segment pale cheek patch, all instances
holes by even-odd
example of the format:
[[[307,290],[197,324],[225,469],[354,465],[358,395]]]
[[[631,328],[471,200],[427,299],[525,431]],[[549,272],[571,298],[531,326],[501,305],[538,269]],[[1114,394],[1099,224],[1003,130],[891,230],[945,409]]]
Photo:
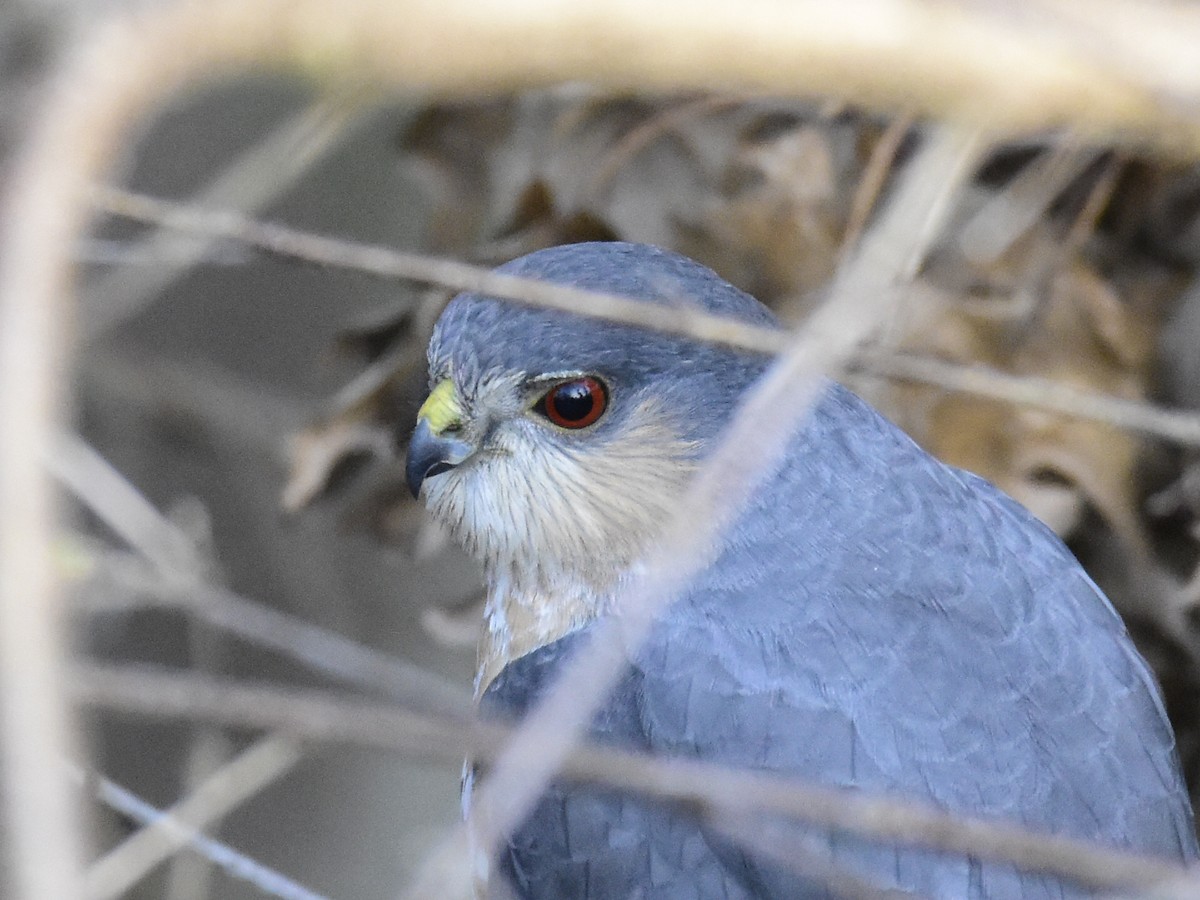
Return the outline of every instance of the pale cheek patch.
[[[426,498],[430,508],[466,549],[485,564],[489,588],[485,614],[487,625],[480,644],[476,689],[477,697],[506,664],[536,647],[556,640],[602,612],[619,580],[657,537],[695,470],[695,447],[679,437],[653,408],[643,407],[629,417],[620,432],[603,442],[565,440],[531,423],[519,421],[496,433],[492,450],[467,465],[427,481]]]
[[[547,588],[563,580],[595,590],[608,585],[640,554],[658,533],[695,468],[694,447],[681,439],[652,407],[644,406],[631,413],[624,428],[602,444],[565,440],[527,428],[514,428],[497,435],[498,452],[430,482],[427,497],[430,507],[468,551],[482,560],[492,573],[502,568],[526,588]]]

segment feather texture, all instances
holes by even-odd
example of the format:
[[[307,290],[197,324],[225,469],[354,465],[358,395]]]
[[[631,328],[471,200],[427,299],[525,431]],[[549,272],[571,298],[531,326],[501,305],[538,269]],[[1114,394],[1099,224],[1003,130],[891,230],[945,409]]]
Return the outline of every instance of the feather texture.
[[[908,796],[963,814],[1006,819],[1043,831],[1186,861],[1198,858],[1192,815],[1176,760],[1172,733],[1151,675],[1111,606],[1052,532],[993,486],[933,459],[850,391],[832,384],[792,444],[785,465],[760,488],[725,536],[719,557],[663,615],[592,727],[596,739],[642,750],[792,775],[832,785]],[[651,546],[670,504],[764,362],[682,339],[466,296],[448,306],[430,348],[431,373],[453,378],[504,452],[430,486],[429,501],[484,558],[506,642],[480,682],[485,713],[521,714],[537,699],[598,617],[626,568]],[[683,815],[615,791],[554,786],[502,854],[500,869],[524,898],[820,898],[825,887],[731,846]],[[692,262],[652,248],[615,244],[556,248],[519,260],[507,270],[667,304],[688,303],[762,324],[771,320],[759,304]],[[1079,887],[1000,865],[788,826],[834,862],[889,889],[942,898],[1062,898],[1083,896]],[[612,408],[595,428],[570,437],[537,430],[511,395],[486,403],[487,385],[563,370],[595,373],[612,384]],[[550,629],[510,615],[524,601],[558,618]]]

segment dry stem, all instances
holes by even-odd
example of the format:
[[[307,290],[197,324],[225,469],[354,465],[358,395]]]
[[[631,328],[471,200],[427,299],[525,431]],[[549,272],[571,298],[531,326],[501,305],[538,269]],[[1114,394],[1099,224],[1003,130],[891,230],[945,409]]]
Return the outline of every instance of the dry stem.
[[[1176,883],[1197,886],[1178,863],[1139,856],[1070,839],[1035,833],[1003,822],[965,818],[913,802],[865,795],[769,774],[735,769],[698,761],[660,758],[586,743],[573,749],[564,759],[562,773],[570,780],[616,786],[668,802],[737,831],[740,824],[760,815],[777,816],[858,834],[873,840],[895,842],[1011,862],[1023,868],[1061,875],[1102,890]],[[283,732],[307,742],[364,746],[422,758],[455,762],[467,752],[483,763],[495,759],[515,732],[510,726],[422,714],[340,693],[231,681],[154,669],[80,664],[71,680],[74,696],[83,703],[120,713],[218,723],[228,727]]]
[[[833,94],[877,106],[902,104],[999,129],[1029,129],[1069,123],[1096,136],[1131,134],[1192,155],[1200,149],[1200,122],[1187,111],[1197,103],[1194,48],[1200,41],[1200,21],[1184,7],[1145,15],[1144,4],[1107,0],[1105,16],[1089,19],[1086,40],[1074,41],[1072,31],[993,16],[983,7],[910,0],[866,0],[852,5],[813,0],[759,0],[698,6],[690,0],[610,0],[602,5],[563,0],[400,2],[389,0],[207,0],[163,8],[156,6],[91,33],[47,94],[42,119],[14,166],[0,244],[0,476],[0,693],[5,795],[17,897],[21,900],[63,900],[77,895],[79,843],[67,782],[46,762],[61,757],[71,744],[61,681],[65,642],[50,555],[52,495],[40,467],[59,423],[71,247],[86,223],[86,187],[104,173],[134,124],[173,90],[239,68],[276,67],[323,78],[347,77],[449,95],[516,89],[576,78],[646,89],[732,89]],[[1143,39],[1155,48],[1147,84],[1141,65],[1109,66],[1108,56],[1140,63]]]
[[[786,332],[760,327],[690,308],[667,310],[627,298],[506,275],[451,259],[355,243],[248,219],[233,212],[207,210],[111,188],[96,188],[92,195],[98,207],[112,214],[197,234],[234,240],[283,258],[385,278],[434,284],[454,290],[478,292],[534,305],[646,327],[765,354],[779,354],[790,341]],[[1184,444],[1200,446],[1200,416],[1090,391],[1063,383],[1007,373],[979,365],[967,366],[935,359],[858,350],[847,363],[847,368],[1047,410],[1069,416],[1098,421]]]

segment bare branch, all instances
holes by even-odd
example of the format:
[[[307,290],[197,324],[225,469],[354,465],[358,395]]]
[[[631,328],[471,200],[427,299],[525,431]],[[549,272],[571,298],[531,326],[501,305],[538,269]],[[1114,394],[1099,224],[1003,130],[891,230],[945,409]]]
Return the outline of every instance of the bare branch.
[[[610,785],[676,804],[680,808],[718,823],[771,814],[857,834],[873,840],[920,846],[1014,863],[1022,868],[1056,874],[1099,889],[1138,888],[1178,883],[1199,890],[1200,883],[1177,863],[1143,857],[1066,838],[1034,833],[1006,823],[961,817],[912,802],[870,796],[781,777],[690,760],[659,758],[586,743],[573,749],[563,760],[562,776],[571,780]],[[322,691],[242,683],[153,669],[86,664],[77,666],[71,681],[73,695],[82,703],[126,713],[173,719],[204,720],[235,727],[283,732],[305,741],[360,745],[454,763],[467,753],[484,762],[496,759],[515,729],[495,723],[467,722],[443,716],[424,715],[358,698]]]
[[[153,505],[100,455],[76,435],[65,433],[60,435],[46,461],[47,467],[59,481],[93,510],[125,541],[151,563],[167,579],[178,584],[189,584],[202,579],[206,569],[206,562],[196,550],[188,536],[158,512]]]
[[[703,340],[764,352],[780,352],[787,344],[782,332],[695,310],[669,309],[624,297],[562,286],[505,274],[458,261],[324,237],[251,220],[232,212],[209,212],[109,187],[95,187],[90,194],[94,206],[110,213],[192,233],[230,238],[278,256],[335,268],[341,268],[385,278],[417,281],[573,312],[625,322],[670,333],[684,334]]]
[[[1091,133],[1133,134],[1194,155],[1200,148],[1200,123],[1186,111],[1197,97],[1194,57],[1200,21],[1186,6],[1152,14],[1131,0],[1110,0],[1083,42],[975,7],[900,0],[868,0],[851,6],[812,0],[756,0],[698,8],[687,0],[610,0],[602,9],[568,0],[519,0],[495,6],[452,0],[438,4],[369,0],[210,0],[140,9],[89,34],[45,96],[40,122],[13,167],[0,242],[0,493],[0,691],[6,803],[20,900],[61,900],[74,895],[79,843],[69,791],[43,764],[68,749],[69,718],[62,702],[63,633],[50,551],[52,530],[51,491],[40,466],[59,427],[71,247],[84,226],[86,189],[106,170],[131,127],[149,108],[186,83],[248,66],[281,66],[329,80],[331,72],[393,85],[423,85],[447,95],[580,79],[651,89],[730,88],[835,94],[874,105],[904,104],[1001,129],[1045,127],[1070,121]],[[1153,42],[1153,65],[1110,66],[1091,49],[1099,45],[1122,61],[1140,60],[1142,40]]]
[[[962,227],[957,238],[959,247],[966,258],[978,265],[994,264],[1009,249],[1016,240],[1044,216],[1046,211],[1068,185],[1099,157],[1101,148],[1082,146],[1076,141],[1068,139],[1053,147],[1046,158],[1028,165],[1003,191],[999,192]]]
[[[228,734],[218,726],[208,723],[201,723],[192,727],[187,756],[182,767],[182,793],[191,793],[203,779],[232,756],[233,744]],[[177,852],[171,860],[165,878],[162,900],[208,900],[213,896],[211,892],[214,868],[207,856]],[[211,821],[207,827],[211,831],[219,831],[223,820]]]
[[[11,210],[0,243],[0,296],[0,388],[0,506],[0,766],[3,802],[12,894],[21,900],[57,900],[78,897],[82,836],[76,802],[60,769],[46,762],[71,756],[75,739],[63,692],[63,666],[67,651],[62,612],[51,557],[51,536],[56,516],[40,465],[61,404],[55,373],[60,366],[61,320],[55,312],[57,277],[48,270],[25,280],[11,272],[13,253],[44,254],[44,246],[20,246],[19,233],[25,223]],[[69,241],[74,229],[58,227],[58,212],[44,212],[33,227],[45,226],[49,242]]]
[[[195,790],[235,754],[235,745],[230,735],[221,727],[208,723],[198,723],[188,729],[189,741],[181,773],[181,793],[188,794]],[[165,877],[163,900],[210,900],[214,869],[202,855],[183,853],[174,855]],[[190,498],[182,504],[174,503],[168,518],[189,540],[206,559],[209,578],[214,584],[226,584],[217,565],[211,515],[199,500]],[[223,633],[211,628],[193,616],[186,623],[189,662],[192,668],[211,673],[221,672],[230,662],[232,644]],[[209,830],[220,830],[222,819],[212,819],[207,826]]]
[[[78,437],[62,435],[49,464],[56,477],[107,524],[138,550],[154,568],[154,577],[136,586],[139,591],[150,590],[159,601],[177,603],[197,619],[289,656],[330,675],[375,690],[379,690],[419,708],[431,708],[466,715],[471,707],[467,694],[438,675],[287,614],[244,599],[228,589],[205,582],[204,567],[187,536],[161,514],[109,464]],[[112,574],[131,575],[126,568]]]
[[[1193,28],[1200,28],[1200,10],[1191,4],[1155,3],[1126,4],[1120,0],[1098,0],[1083,7],[1072,0],[1034,0],[1014,13],[1023,17],[1043,16],[1035,27],[1049,36],[1058,36],[1110,69],[1131,75],[1165,102],[1173,102],[1183,111],[1197,112],[1197,92],[1200,88],[1200,70],[1185,62],[1184,49],[1194,37]],[[1112,36],[1127,28],[1136,29],[1136,38],[1124,41],[1111,41]]]
[[[104,777],[72,767],[72,771],[78,783],[91,789],[98,800],[117,812],[145,826],[167,827],[180,836],[187,847],[224,871],[228,876],[248,883],[264,893],[282,900],[327,900],[321,896],[298,884],[289,878],[223,843],[202,833],[195,827],[173,818],[168,813],[158,809],[127,789]]]
[[[664,135],[695,119],[711,116],[726,109],[736,107],[744,102],[743,98],[725,95],[707,95],[684,101],[659,112],[631,129],[617,140],[605,152],[580,194],[594,202],[607,191],[621,169],[629,165],[630,161]]]
[[[134,834],[93,864],[86,876],[85,893],[90,900],[111,900],[123,894],[155,867],[189,842],[189,829],[201,830],[212,821],[218,820],[294,768],[303,755],[296,741],[280,737],[268,737],[261,739],[209,776],[191,793],[167,810],[163,817]]]
[[[756,853],[803,876],[822,882],[830,893],[845,900],[921,900],[918,896],[909,892],[881,888],[830,859],[828,848],[823,848],[812,839],[788,830],[777,822],[765,823],[758,817],[726,817],[712,820],[712,827],[718,832],[744,846],[751,846]]]
[[[193,201],[204,205],[227,206],[251,213],[268,204],[341,140],[354,122],[361,121],[371,95],[360,89],[333,91],[294,115],[225,167],[219,176],[201,190]],[[138,313],[161,295],[162,290],[206,257],[214,247],[212,239],[191,241],[166,264],[153,267],[119,268],[105,274],[101,281],[87,289],[88,314],[82,323],[83,339],[92,342]],[[179,243],[176,235],[159,231],[145,238],[136,251],[152,257],[159,256]]]
[[[315,670],[352,684],[382,693],[417,709],[434,710],[463,717],[469,714],[472,706],[469,693],[436,673],[285,613],[247,599],[227,589],[200,584],[185,588],[174,588],[159,581],[161,601],[180,604],[181,608],[204,622],[296,660]]]
[[[895,163],[896,158],[903,140],[913,128],[915,120],[911,114],[905,113],[895,118],[888,126],[873,148],[861,175],[853,196],[839,252],[839,261],[846,260],[857,244],[876,205]]]
[[[621,297],[499,274],[484,268],[424,254],[399,252],[385,247],[363,245],[250,220],[233,213],[212,212],[111,188],[97,188],[93,194],[97,205],[109,213],[185,231],[228,238],[286,258],[388,278],[434,284],[460,291],[473,291],[525,303],[645,327],[763,354],[778,354],[787,347],[788,334],[688,308],[669,310]],[[1042,379],[1014,375],[982,366],[965,366],[939,360],[857,349],[846,364],[847,369],[964,392],[1104,423],[1192,446],[1200,446],[1200,416],[1106,395]],[[903,295],[903,289],[889,287],[889,296]]]
[[[1059,413],[1066,416],[1093,420],[1192,446],[1200,446],[1200,416],[1082,389],[1070,384],[1031,376],[1019,376],[984,366],[952,364],[934,358],[866,351],[853,358],[849,367],[899,380],[938,386],[951,391],[960,391]]]

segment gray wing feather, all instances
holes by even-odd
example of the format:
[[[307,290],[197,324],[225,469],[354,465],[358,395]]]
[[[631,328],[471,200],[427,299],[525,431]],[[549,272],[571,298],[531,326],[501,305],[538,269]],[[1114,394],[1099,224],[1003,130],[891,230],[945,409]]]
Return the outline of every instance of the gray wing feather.
[[[1195,835],[1170,728],[1149,671],[1133,648],[1116,613],[1053,534],[988,483],[934,461],[854,395],[834,385],[799,436],[785,468],[763,488],[729,535],[721,557],[665,615],[592,730],[599,738],[641,749],[793,775],[835,785],[907,796],[962,813],[1008,819],[1030,827],[1175,859],[1197,859]],[[554,787],[508,848],[503,865],[523,896],[601,898],[824,897],[824,888],[736,850],[671,810],[612,792]],[[834,860],[886,887],[937,897],[1051,898],[1081,896],[1077,890],[1055,880],[976,860],[892,847],[809,829],[802,834]],[[517,713],[539,693],[580,636],[574,634],[509,666],[487,693],[490,707]]]
[[[553,784],[499,856],[499,869],[520,897],[547,900],[752,900],[744,885],[716,853],[695,822],[664,807],[615,791]],[[481,712],[487,716],[514,717],[526,711],[549,688],[562,664],[586,637],[587,628],[531,653],[506,667],[485,692]],[[599,742],[647,751],[639,712],[640,676],[630,671],[593,722],[592,737]]]
[[[831,784],[911,796],[960,812],[1009,819],[1030,827],[1171,858],[1197,858],[1190,807],[1175,757],[1173,736],[1151,676],[1115,612],[1054,534],[983,480],[938,463],[851,393],[834,387],[814,416],[784,468],[734,528],[721,558],[667,614],[639,659],[643,724],[650,749],[798,775]],[[954,858],[931,862],[906,852],[871,860],[860,844],[844,840],[832,854],[886,884],[935,896],[1063,897],[1063,884]],[[763,865],[748,873],[762,896],[797,896],[793,881]]]

